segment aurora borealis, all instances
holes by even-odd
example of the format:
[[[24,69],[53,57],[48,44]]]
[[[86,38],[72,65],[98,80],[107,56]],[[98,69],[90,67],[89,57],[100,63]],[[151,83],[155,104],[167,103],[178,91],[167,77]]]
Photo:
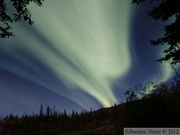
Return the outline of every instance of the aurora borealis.
[[[0,109],[0,114],[11,113],[23,113],[24,110],[31,114],[33,108],[37,113],[40,104],[50,105],[51,106],[55,105],[59,110],[68,109],[82,110],[91,108],[96,109],[101,105],[107,107],[124,100],[124,93],[128,88],[132,87],[137,83],[143,83],[155,79],[158,74],[163,74],[165,80],[169,79],[172,72],[169,65],[155,63],[154,60],[158,58],[162,55],[160,50],[149,45],[149,39],[157,37],[163,33],[162,28],[162,24],[158,22],[154,22],[145,15],[147,5],[137,6],[131,4],[131,1],[125,0],[56,0],[52,1],[45,1],[42,7],[37,7],[33,5],[28,6],[32,14],[32,18],[35,23],[30,27],[24,22],[13,24],[13,30],[16,36],[9,39],[0,39]]]

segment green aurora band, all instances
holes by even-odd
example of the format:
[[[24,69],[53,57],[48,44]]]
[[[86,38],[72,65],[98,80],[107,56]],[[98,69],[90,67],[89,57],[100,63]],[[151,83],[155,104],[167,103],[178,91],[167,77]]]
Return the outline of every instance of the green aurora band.
[[[125,0],[55,0],[51,1],[45,1],[43,6],[40,9],[33,5],[29,7],[31,11],[34,23],[31,28],[30,26],[24,27],[20,24],[16,25],[14,28],[16,35],[16,41],[21,44],[4,46],[4,51],[16,60],[23,64],[25,56],[18,51],[22,50],[31,55],[46,66],[57,76],[59,80],[63,80],[64,84],[71,89],[71,94],[68,94],[57,88],[53,80],[35,64],[31,63],[31,71],[38,74],[34,75],[29,73],[22,67],[13,65],[9,63],[3,63],[1,67],[7,68],[11,71],[42,86],[59,94],[69,99],[74,101],[83,107],[88,108],[88,104],[87,97],[76,94],[77,92],[81,90],[95,98],[105,107],[111,106],[112,102],[118,104],[118,100],[113,93],[112,86],[113,81],[127,74],[131,66],[132,60],[132,56],[129,43],[130,39],[130,26],[132,11],[131,1]],[[30,32],[32,27],[37,31],[48,41],[44,41],[34,33]]]
[[[63,0],[61,1],[53,1],[45,3],[43,9],[32,8],[32,14],[36,14],[36,16],[41,18],[34,18],[36,23],[35,26],[47,39],[53,46],[78,68],[77,70],[53,52],[40,48],[35,47],[33,51],[45,63],[57,74],[57,76],[63,77],[68,86],[71,85],[79,87],[86,92],[98,100],[103,106],[110,106],[111,102],[116,103],[117,101],[111,89],[111,82],[118,77],[123,76],[128,70],[130,66],[131,60],[128,43],[130,16],[131,12],[129,8],[130,3],[125,0],[121,0],[121,7],[118,7],[119,11],[115,7],[118,2],[117,0],[113,1],[105,0],[78,0],[74,1],[70,0]],[[77,96],[74,100],[75,101],[83,106],[83,103],[79,102]],[[69,98],[69,95],[63,95]],[[121,18],[117,18],[117,16],[121,16]]]

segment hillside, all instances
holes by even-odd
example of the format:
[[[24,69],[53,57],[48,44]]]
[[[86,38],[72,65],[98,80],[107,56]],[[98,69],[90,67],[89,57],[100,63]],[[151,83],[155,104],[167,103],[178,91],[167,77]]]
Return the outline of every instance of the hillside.
[[[87,111],[79,113],[74,111],[70,114],[66,114],[66,111],[62,112],[59,112],[48,107],[47,108],[46,113],[41,112],[40,114],[35,115],[24,115],[21,117],[15,116],[11,114],[1,119],[0,130],[0,134],[4,135],[9,134],[18,134],[18,135],[26,133],[27,134],[31,134],[33,133],[39,135],[40,133],[45,134],[53,133],[62,134],[117,134],[123,134],[123,127],[178,127],[180,124],[180,96],[179,85],[176,85],[176,87],[171,87],[171,89],[158,89],[158,93],[157,91],[151,94],[140,99],[137,98],[132,100],[127,100],[127,102],[117,105],[115,105],[109,108],[101,108],[95,111]]]

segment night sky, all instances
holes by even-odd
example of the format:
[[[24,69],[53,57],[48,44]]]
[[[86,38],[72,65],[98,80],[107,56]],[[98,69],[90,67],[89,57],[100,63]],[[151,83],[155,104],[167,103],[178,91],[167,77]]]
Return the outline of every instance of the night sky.
[[[63,111],[65,108],[69,113],[73,110],[79,111],[92,109],[95,110],[101,106],[108,107],[112,105],[122,103],[125,99],[124,92],[130,88],[132,88],[139,83],[143,84],[156,79],[161,73],[165,81],[171,78],[173,71],[168,64],[160,64],[154,61],[162,56],[163,47],[154,47],[150,45],[149,40],[163,36],[163,22],[153,20],[145,14],[154,4],[145,3],[139,6],[131,4],[131,0],[54,0],[52,1],[45,1],[42,7],[38,7],[34,5],[29,6],[34,23],[31,27],[25,22],[21,22],[13,24],[13,31],[16,36],[8,39],[0,39],[0,118],[10,113],[21,115],[24,113],[30,114],[39,112],[40,105],[49,106],[53,108],[55,106],[58,111]]]

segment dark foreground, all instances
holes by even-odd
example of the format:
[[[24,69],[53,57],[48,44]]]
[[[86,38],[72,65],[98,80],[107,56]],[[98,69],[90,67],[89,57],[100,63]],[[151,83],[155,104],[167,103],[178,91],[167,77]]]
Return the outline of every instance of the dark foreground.
[[[32,135],[111,135],[116,134],[118,135],[123,134],[123,128],[126,127],[179,127],[180,123],[180,81],[174,85],[170,86],[164,85],[156,86],[154,91],[148,95],[141,93],[143,95],[140,99],[136,96],[136,92],[132,89],[126,93],[127,95],[127,102],[107,108],[101,108],[95,111],[85,111],[78,113],[73,110],[71,114],[67,114],[65,109],[63,112],[56,111],[55,108],[52,109],[48,106],[44,114],[43,106],[41,105],[39,114],[35,114],[29,115],[25,114],[21,117],[15,116],[11,114],[5,117],[0,119],[0,135],[25,135],[23,134]]]

